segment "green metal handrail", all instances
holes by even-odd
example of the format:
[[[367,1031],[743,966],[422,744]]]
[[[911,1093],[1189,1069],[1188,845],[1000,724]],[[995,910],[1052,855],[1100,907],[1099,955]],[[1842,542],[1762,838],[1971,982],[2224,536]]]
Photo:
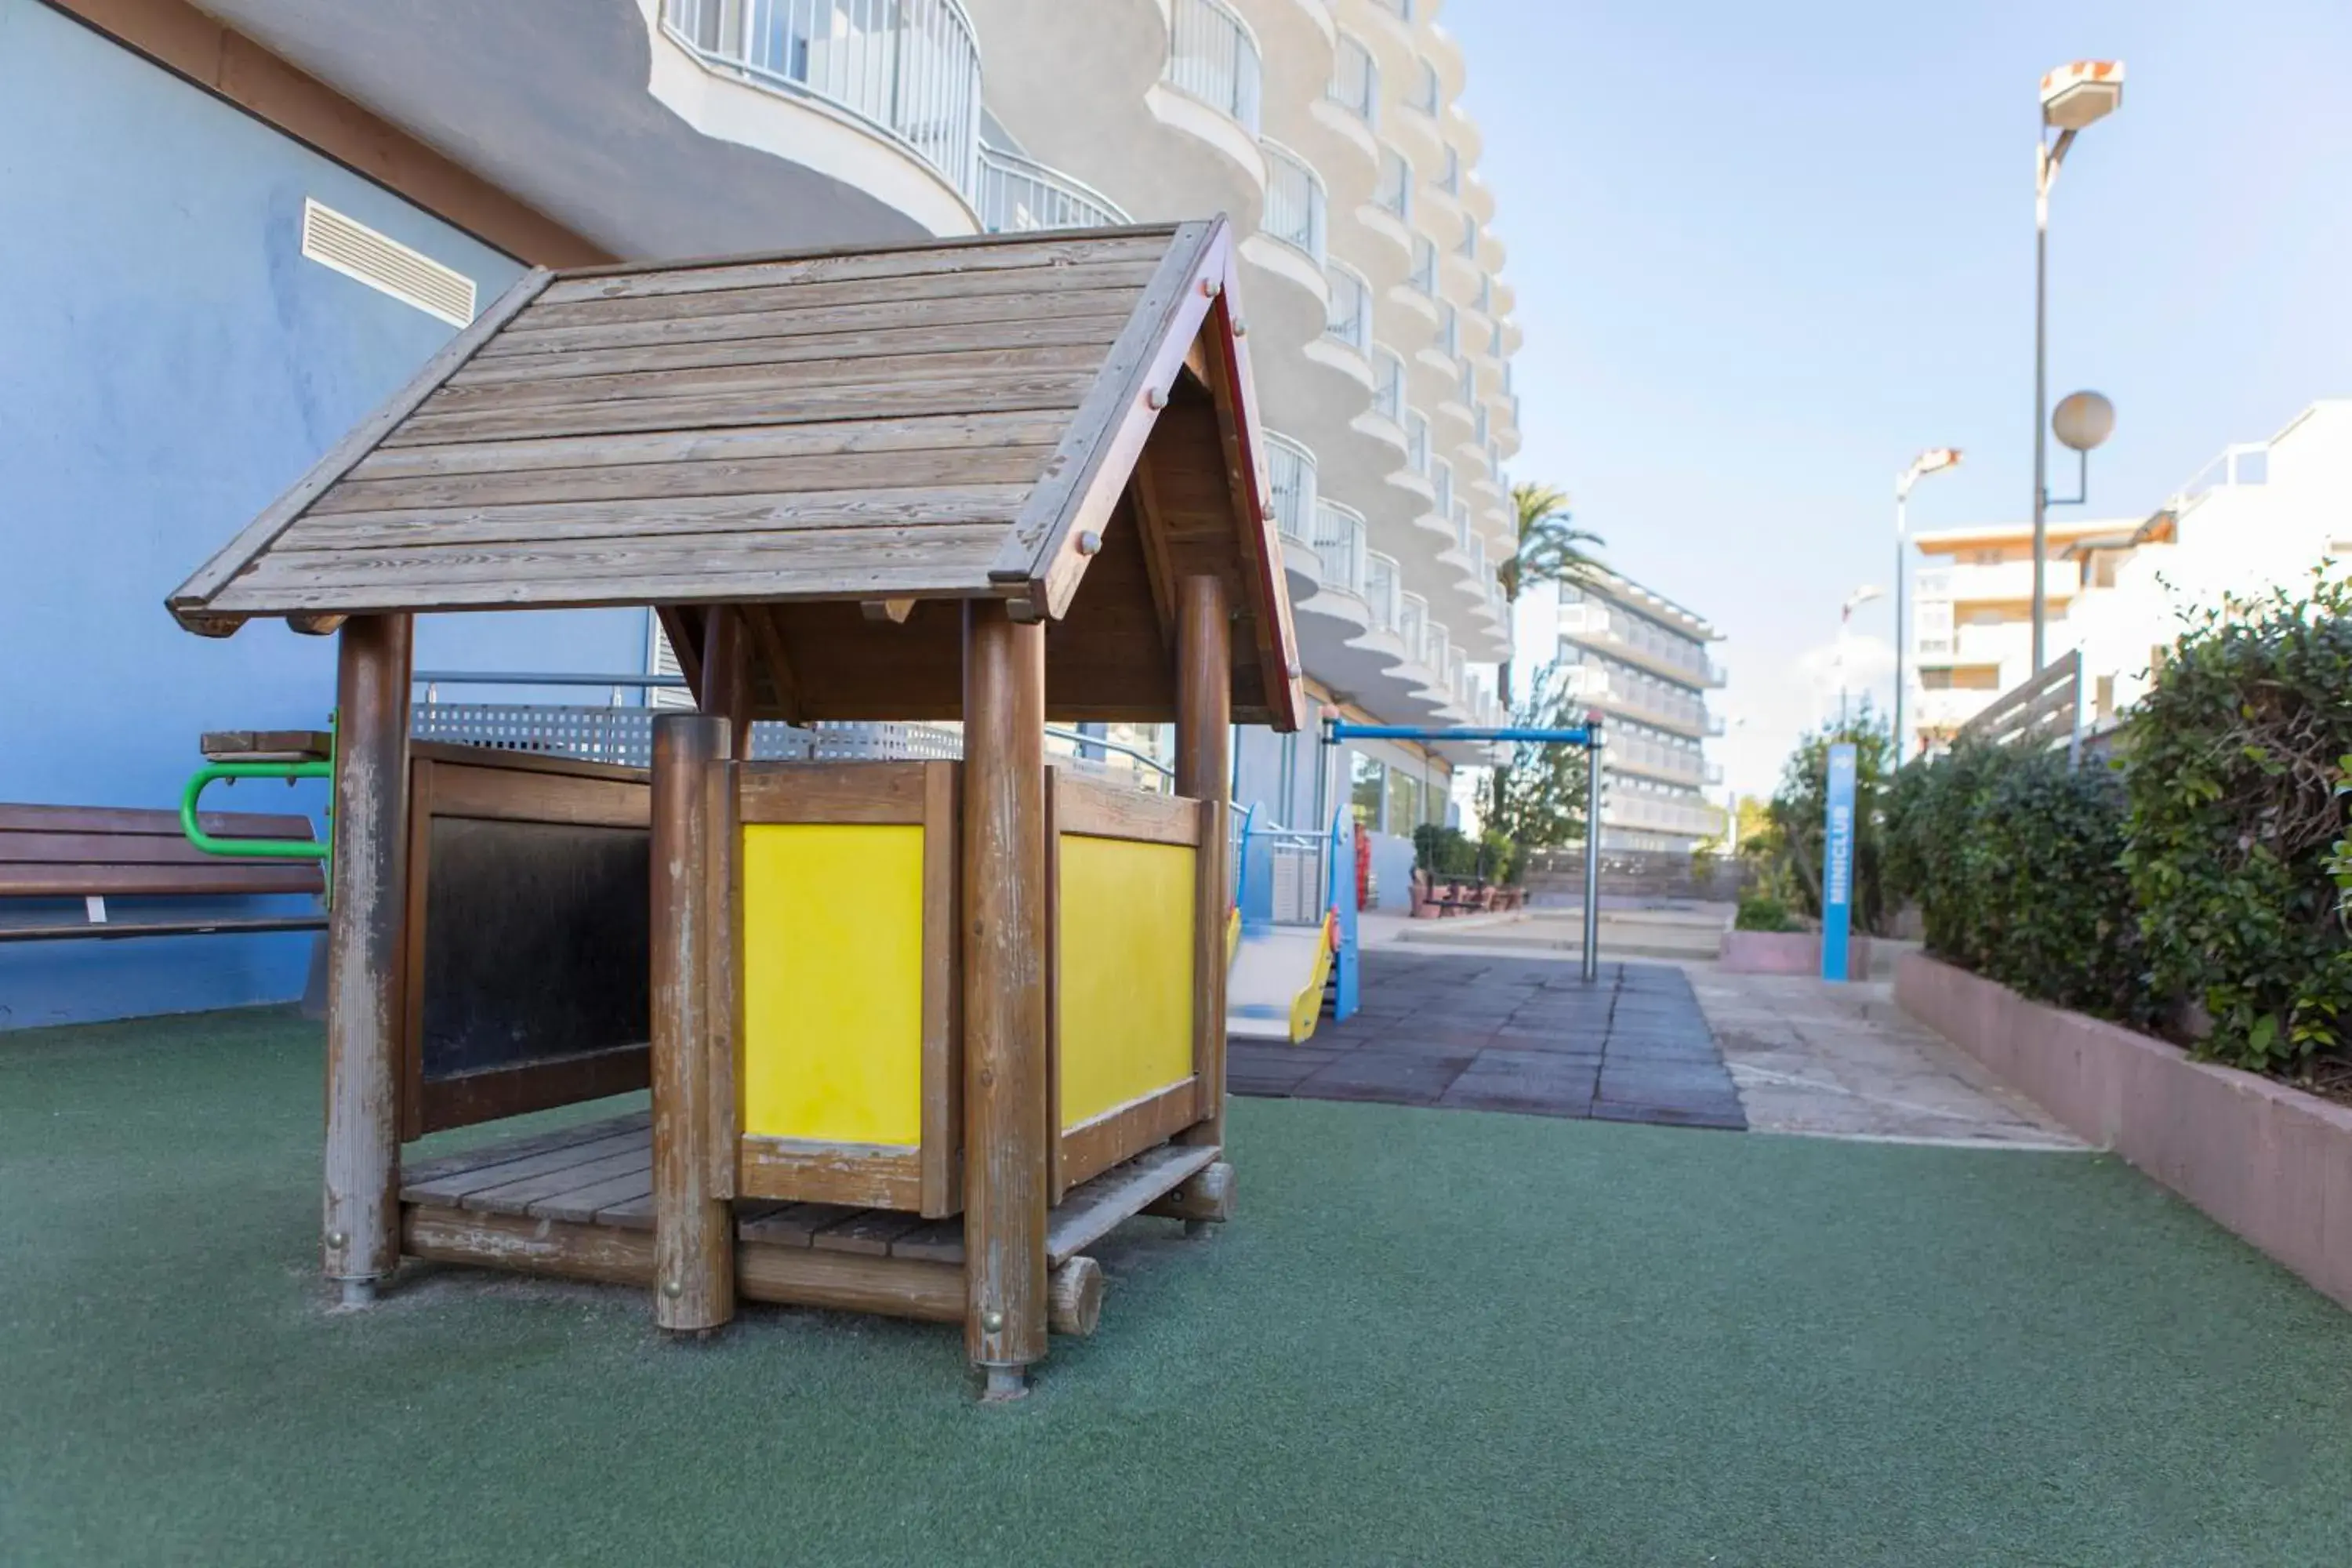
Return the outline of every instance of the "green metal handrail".
[[[236,779],[331,780],[334,764],[324,761],[210,763],[194,773],[183,794],[180,815],[184,836],[200,852],[223,857],[327,860],[331,856],[331,831],[327,840],[220,838],[205,832],[198,821],[198,803],[203,791],[213,782]]]

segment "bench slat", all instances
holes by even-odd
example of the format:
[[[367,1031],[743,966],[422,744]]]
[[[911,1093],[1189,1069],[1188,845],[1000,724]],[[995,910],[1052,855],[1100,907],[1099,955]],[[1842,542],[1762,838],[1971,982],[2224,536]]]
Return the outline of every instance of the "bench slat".
[[[153,920],[17,926],[0,924],[0,942],[80,939],[118,940],[140,937],[224,933],[256,933],[324,930],[328,917],[320,913],[281,916],[234,917],[157,921]]]
[[[180,837],[182,830],[177,811],[145,808],[80,806],[0,803],[0,832],[157,835]],[[197,820],[206,831],[221,837],[308,839],[314,836],[310,819],[299,814],[202,812]]]
[[[208,864],[133,865],[0,865],[0,898],[232,896],[270,894],[320,894],[324,887],[319,862],[217,860]]]
[[[176,826],[173,836],[141,834],[72,834],[0,831],[0,865],[217,865],[226,863],[221,858],[206,854],[177,832]],[[293,835],[273,835],[270,841],[291,841]]]

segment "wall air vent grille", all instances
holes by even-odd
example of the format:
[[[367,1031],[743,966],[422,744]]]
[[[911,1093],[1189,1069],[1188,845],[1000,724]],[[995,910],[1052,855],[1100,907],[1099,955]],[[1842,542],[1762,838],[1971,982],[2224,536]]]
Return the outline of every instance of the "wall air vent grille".
[[[301,249],[304,256],[459,328],[470,323],[476,312],[476,288],[473,279],[314,200],[305,198]]]

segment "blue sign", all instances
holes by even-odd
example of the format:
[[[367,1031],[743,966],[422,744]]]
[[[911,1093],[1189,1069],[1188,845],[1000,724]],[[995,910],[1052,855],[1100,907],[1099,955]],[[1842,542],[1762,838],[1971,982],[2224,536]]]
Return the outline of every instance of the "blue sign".
[[[1856,747],[1850,742],[1831,745],[1828,759],[1828,790],[1822,889],[1822,978],[1834,983],[1849,979],[1849,944],[1854,842],[1854,803],[1857,766]]]

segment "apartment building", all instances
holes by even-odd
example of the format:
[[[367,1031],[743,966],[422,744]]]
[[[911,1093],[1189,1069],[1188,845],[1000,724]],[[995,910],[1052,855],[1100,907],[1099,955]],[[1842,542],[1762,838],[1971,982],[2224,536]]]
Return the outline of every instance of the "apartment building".
[[[224,532],[257,512],[527,268],[1228,214],[1242,237],[1246,317],[1286,562],[1315,710],[1399,723],[1492,718],[1489,669],[1507,647],[1495,570],[1512,541],[1502,468],[1518,440],[1508,361],[1518,342],[1474,127],[1455,106],[1465,65],[1426,0],[587,0],[562,9],[403,0],[0,0],[0,121],[13,155],[0,176],[0,280],[26,301],[0,400],[11,573],[0,582],[0,653],[14,672],[18,742],[0,761],[0,800],[169,805],[207,728],[319,725],[331,701],[331,648],[278,631],[208,645],[174,634],[157,603]],[[301,939],[239,935],[175,942],[0,944],[0,1026],[284,998],[301,987]],[[1360,799],[1359,774],[1378,774],[1380,854],[1393,861],[1415,822],[1443,814],[1453,768],[1476,753],[1382,745],[1328,756],[1312,736],[1241,735],[1236,793],[1299,825]],[[613,674],[657,670],[660,637],[646,614],[608,610],[421,620],[419,670]],[[513,700],[576,703],[579,693],[517,685]]]
[[[1723,684],[1723,671],[1709,658],[1708,647],[1721,636],[1706,620],[1621,574],[1597,570],[1580,584],[1559,588],[1559,656],[1570,692],[1580,704],[1605,716],[1602,845],[1605,849],[1687,853],[1701,841],[1725,833],[1725,811],[1702,792],[1722,782],[1721,767],[1705,757],[1706,740],[1723,733],[1723,721],[1706,710],[1706,692]]]
[[[2078,648],[2083,652],[2086,722],[2109,719],[2137,700],[2189,614],[2252,599],[2305,580],[2316,565],[2352,548],[2352,398],[2315,402],[2268,440],[2230,446],[2144,518],[2050,522],[2045,572],[2046,648],[2053,658]],[[2032,532],[2028,524],[1958,528],[1918,536],[1914,625],[1913,750],[1938,748],[1994,698],[2031,676]]]

